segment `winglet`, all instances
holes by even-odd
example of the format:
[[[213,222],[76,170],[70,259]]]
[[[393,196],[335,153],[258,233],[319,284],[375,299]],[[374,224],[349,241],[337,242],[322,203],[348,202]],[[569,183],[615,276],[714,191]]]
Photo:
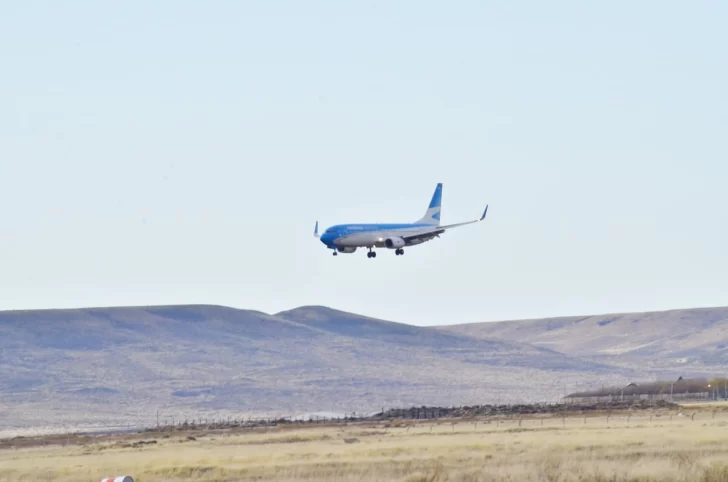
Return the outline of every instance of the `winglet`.
[[[318,221],[316,221],[314,233],[314,237],[319,237],[318,228]]]
[[[486,216],[488,208],[488,205],[486,205],[485,209],[480,219],[481,222]]]

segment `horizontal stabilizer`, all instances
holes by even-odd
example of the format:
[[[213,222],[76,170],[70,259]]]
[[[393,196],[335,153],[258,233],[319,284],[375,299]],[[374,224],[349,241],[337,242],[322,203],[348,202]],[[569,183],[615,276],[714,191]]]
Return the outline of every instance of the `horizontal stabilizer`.
[[[406,236],[401,237],[407,241],[411,241],[419,239],[427,240],[440,234],[444,233],[447,229],[451,229],[457,227],[477,223],[484,220],[486,216],[488,209],[488,205],[486,205],[485,209],[480,218],[470,221],[459,223],[442,226],[433,226],[433,228],[427,231],[417,233],[412,235]]]

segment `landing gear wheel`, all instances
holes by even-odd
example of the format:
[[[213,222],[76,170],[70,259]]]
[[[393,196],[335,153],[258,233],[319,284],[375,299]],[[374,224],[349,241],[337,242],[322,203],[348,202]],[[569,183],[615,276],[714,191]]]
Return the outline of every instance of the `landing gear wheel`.
[[[333,254],[333,256],[337,256],[338,255],[337,251],[334,251]]]
[[[374,252],[370,247],[370,251],[367,253],[367,257],[369,258],[373,258],[376,257],[376,252]]]
[[[396,254],[399,255],[404,255],[404,250],[402,248],[398,248],[400,249],[397,249]]]

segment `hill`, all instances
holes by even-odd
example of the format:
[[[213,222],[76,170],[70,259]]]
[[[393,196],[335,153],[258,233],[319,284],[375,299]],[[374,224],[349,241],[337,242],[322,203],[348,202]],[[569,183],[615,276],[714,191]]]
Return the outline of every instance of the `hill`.
[[[612,365],[635,367],[640,366],[656,372],[711,374],[728,364],[728,307],[719,307],[636,313],[610,314],[605,315],[514,321],[476,323],[438,327],[444,332],[491,340],[518,341],[550,349],[573,356],[582,357]]]
[[[547,369],[590,371],[599,372],[608,371],[609,367],[588,361],[569,357],[548,348],[534,346],[514,340],[510,341],[469,336],[441,331],[436,329],[380,320],[324,307],[311,306],[278,313],[278,317],[329,333],[359,340],[365,340],[405,347],[425,347],[441,355],[454,355],[467,356],[467,361],[498,366],[518,366],[529,367],[540,366]]]
[[[373,319],[320,307],[303,307],[274,315],[219,306],[193,305],[0,312],[0,427],[11,428],[50,425],[106,425],[152,423],[157,419],[206,416],[285,415],[324,410],[337,412],[372,411],[387,407],[557,400],[564,392],[563,380],[580,379],[609,384],[636,376],[634,370],[618,369],[515,340],[491,339]]]

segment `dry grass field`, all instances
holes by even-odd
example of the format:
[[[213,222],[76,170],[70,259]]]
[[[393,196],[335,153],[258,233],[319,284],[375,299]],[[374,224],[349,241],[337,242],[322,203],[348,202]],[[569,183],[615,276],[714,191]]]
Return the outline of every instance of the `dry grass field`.
[[[186,432],[87,437],[72,436],[0,440],[0,481],[23,481],[92,482],[105,476],[132,475],[137,482],[168,481],[405,481],[409,482],[560,481],[662,481],[709,482],[728,481],[728,412],[709,409],[692,408],[678,415],[676,411],[627,413],[597,414],[585,419],[581,416],[479,421],[468,421],[410,424],[365,424],[359,425],[282,427],[234,432]]]

